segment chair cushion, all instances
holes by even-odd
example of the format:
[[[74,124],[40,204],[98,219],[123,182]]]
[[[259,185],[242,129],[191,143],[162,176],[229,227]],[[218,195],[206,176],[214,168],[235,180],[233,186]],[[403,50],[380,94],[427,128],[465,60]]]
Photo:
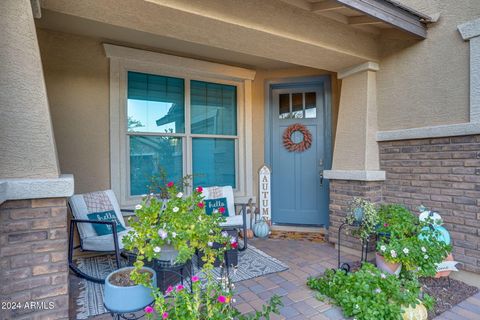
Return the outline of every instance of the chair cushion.
[[[108,211],[92,213],[88,214],[87,216],[89,220],[98,221],[112,221],[116,222],[117,230],[116,228],[117,233],[125,230],[125,227],[122,226],[116,215],[114,210],[110,210]],[[102,236],[100,235],[112,234],[113,232],[111,225],[93,223],[93,227],[97,235]]]
[[[240,213],[240,215],[230,216],[226,218],[226,222],[221,223],[220,226],[223,227],[243,227],[243,217]],[[247,214],[246,217],[246,222],[247,228],[251,228],[250,221],[250,214]]]
[[[125,222],[116,198],[114,192],[111,190],[106,190],[95,192],[75,195],[69,198],[69,202],[74,218],[88,220],[88,214],[98,212],[103,212],[111,210],[114,210],[117,218],[122,226],[125,227]],[[78,229],[81,239],[89,237],[98,236],[92,224],[86,223],[78,223]]]
[[[205,201],[206,200],[219,199],[226,198],[227,205],[226,208],[226,213],[228,210],[228,215],[231,216],[235,216],[235,211],[234,198],[233,189],[231,186],[227,186],[221,187],[213,186],[215,187],[207,187],[203,188],[202,195]]]
[[[108,235],[94,236],[88,237],[82,239],[82,249],[86,250],[95,251],[114,251],[114,245],[113,234],[106,234]],[[127,227],[124,231],[117,233],[119,245],[119,249],[123,249],[123,244],[122,240],[128,233],[132,229]]]

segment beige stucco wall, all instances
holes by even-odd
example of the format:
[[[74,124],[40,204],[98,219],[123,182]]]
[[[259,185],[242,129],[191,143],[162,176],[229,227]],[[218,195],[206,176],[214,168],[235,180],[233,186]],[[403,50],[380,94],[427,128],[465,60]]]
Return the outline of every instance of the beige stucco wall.
[[[49,101],[61,173],[74,173],[75,181],[75,192],[84,192],[104,189],[110,186],[109,161],[109,66],[99,40],[62,33],[37,29]]]
[[[37,29],[42,56],[55,136],[58,150],[61,173],[73,173],[76,181],[75,192],[85,192],[108,188],[110,184],[109,157],[109,65],[100,40],[88,37],[41,29]],[[320,75],[328,73],[317,69],[299,67],[279,70],[258,70],[252,85],[253,125],[253,165],[255,181],[254,186],[255,194],[257,186],[256,172],[264,162],[264,122],[265,84],[266,80]],[[332,87],[333,123],[336,123],[339,84],[333,76]]]
[[[387,130],[420,127],[435,125],[469,122],[469,43],[463,41],[457,29],[458,25],[474,18],[480,16],[480,2],[476,0],[460,0],[456,1],[434,0],[401,0],[405,4],[430,15],[440,13],[440,21],[429,26],[427,39],[420,42],[404,40],[390,40],[404,38],[396,32],[387,32],[382,39],[382,57],[378,74],[378,90],[379,130]]]

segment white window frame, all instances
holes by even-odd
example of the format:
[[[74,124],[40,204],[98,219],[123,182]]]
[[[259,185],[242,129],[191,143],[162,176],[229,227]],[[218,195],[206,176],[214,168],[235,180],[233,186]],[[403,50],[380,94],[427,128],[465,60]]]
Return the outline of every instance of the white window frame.
[[[148,135],[148,133],[127,132],[127,75],[128,71],[181,78],[185,80],[185,133],[171,134],[162,134],[154,133],[153,135],[177,136],[182,137],[183,158],[183,175],[192,174],[192,138],[200,137],[215,138],[228,138],[235,139],[236,159],[235,163],[236,185],[234,193],[236,202],[245,202],[253,196],[252,145],[252,125],[251,82],[255,75],[255,71],[251,70],[192,59],[107,44],[104,45],[107,57],[110,58],[110,160],[111,188],[115,193],[122,207],[131,207],[140,202],[142,196],[130,196],[129,153],[129,135]],[[233,136],[197,134],[190,134],[190,80],[196,80],[237,86],[237,135]]]

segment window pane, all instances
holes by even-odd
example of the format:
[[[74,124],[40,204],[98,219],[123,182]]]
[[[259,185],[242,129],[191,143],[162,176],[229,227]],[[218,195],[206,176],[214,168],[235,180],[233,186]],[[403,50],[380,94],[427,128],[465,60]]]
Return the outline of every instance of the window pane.
[[[128,72],[128,121],[127,125],[130,132],[166,132],[181,133],[185,132],[184,127],[184,79],[176,78],[132,72]]]
[[[293,93],[292,96],[292,118],[303,118],[303,94],[301,93]]]
[[[193,138],[192,142],[194,186],[232,186],[234,189],[236,185],[235,168],[235,139],[220,139],[198,138]]]
[[[285,119],[289,118],[290,114],[290,101],[289,94],[280,94],[279,97],[279,119]]]
[[[183,175],[182,142],[181,138],[172,137],[150,136],[136,136],[130,136],[130,185],[131,195],[140,195],[149,193],[148,187],[151,183],[151,179],[153,175],[159,175],[161,169],[165,170],[169,181],[180,181]]]
[[[316,118],[316,93],[314,92],[309,92],[305,93],[305,118]]]
[[[211,83],[199,81],[191,81],[191,132],[195,134],[237,135],[237,109],[236,86]]]

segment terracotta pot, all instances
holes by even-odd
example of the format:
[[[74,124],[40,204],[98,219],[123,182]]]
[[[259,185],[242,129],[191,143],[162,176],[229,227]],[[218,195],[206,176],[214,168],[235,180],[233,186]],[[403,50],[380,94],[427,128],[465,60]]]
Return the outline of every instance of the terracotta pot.
[[[377,253],[376,254],[376,264],[377,268],[390,274],[400,275],[399,274],[401,270],[402,266],[402,264],[400,263],[392,263],[385,261],[384,257]]]
[[[438,272],[436,273],[435,278],[437,278],[449,276],[449,275],[452,271],[450,270],[446,270],[448,271],[444,271]],[[445,258],[444,262],[447,261],[454,261],[453,255],[451,253]]]

